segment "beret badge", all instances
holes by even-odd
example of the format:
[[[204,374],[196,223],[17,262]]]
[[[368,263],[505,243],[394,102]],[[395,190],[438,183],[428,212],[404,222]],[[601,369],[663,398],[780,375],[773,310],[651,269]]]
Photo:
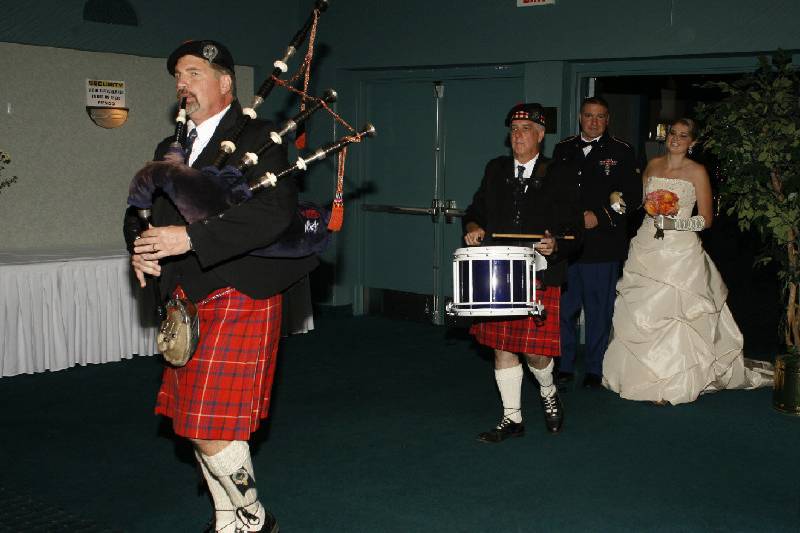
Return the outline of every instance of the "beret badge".
[[[209,61],[209,63],[213,63],[214,59],[218,56],[218,48],[214,45],[209,43],[204,45],[202,50],[202,54],[205,59]]]
[[[194,56],[205,60],[209,63],[223,68],[233,75],[234,69],[234,60],[230,52],[223,44],[213,40],[207,39],[202,40],[193,40],[185,41],[172,52],[167,60],[167,69],[170,74],[174,75],[177,64],[180,58],[187,55]]]

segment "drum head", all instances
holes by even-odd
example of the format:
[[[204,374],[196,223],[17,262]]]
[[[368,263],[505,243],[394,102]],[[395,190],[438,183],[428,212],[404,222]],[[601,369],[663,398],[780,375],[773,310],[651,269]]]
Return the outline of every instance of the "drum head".
[[[522,257],[533,257],[534,251],[532,247],[509,246],[482,246],[478,247],[459,248],[454,251],[454,259],[479,258],[512,258],[516,259]]]

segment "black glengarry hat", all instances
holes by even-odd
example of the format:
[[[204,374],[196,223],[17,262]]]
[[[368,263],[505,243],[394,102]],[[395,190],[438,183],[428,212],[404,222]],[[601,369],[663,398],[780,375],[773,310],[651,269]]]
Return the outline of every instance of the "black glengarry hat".
[[[530,120],[543,126],[545,126],[544,108],[540,103],[520,103],[511,108],[505,119],[505,126],[509,126],[513,120]]]
[[[234,60],[229,50],[219,42],[211,40],[191,40],[183,43],[170,54],[167,61],[167,68],[170,74],[174,75],[175,68],[177,63],[180,58],[186,55],[192,55],[206,60],[210,63],[222,67],[232,75],[234,74]]]

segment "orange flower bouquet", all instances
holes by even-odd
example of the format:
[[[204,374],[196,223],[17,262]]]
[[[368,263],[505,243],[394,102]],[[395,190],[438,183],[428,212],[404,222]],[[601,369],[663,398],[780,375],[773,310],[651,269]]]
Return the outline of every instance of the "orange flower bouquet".
[[[646,195],[644,203],[644,208],[648,215],[654,217],[658,215],[669,216],[674,216],[678,214],[679,206],[679,199],[676,193],[664,189],[660,189],[651,192]],[[655,238],[664,238],[664,233],[662,228],[657,228]]]

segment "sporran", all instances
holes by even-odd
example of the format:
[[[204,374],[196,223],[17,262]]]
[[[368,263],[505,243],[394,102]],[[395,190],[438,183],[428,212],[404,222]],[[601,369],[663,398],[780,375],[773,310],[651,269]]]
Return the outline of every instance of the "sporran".
[[[180,367],[185,365],[194,353],[198,345],[199,339],[199,322],[197,310],[197,306],[187,298],[171,298],[166,305],[166,318],[162,321],[157,339],[157,346],[164,359],[172,365]]]

